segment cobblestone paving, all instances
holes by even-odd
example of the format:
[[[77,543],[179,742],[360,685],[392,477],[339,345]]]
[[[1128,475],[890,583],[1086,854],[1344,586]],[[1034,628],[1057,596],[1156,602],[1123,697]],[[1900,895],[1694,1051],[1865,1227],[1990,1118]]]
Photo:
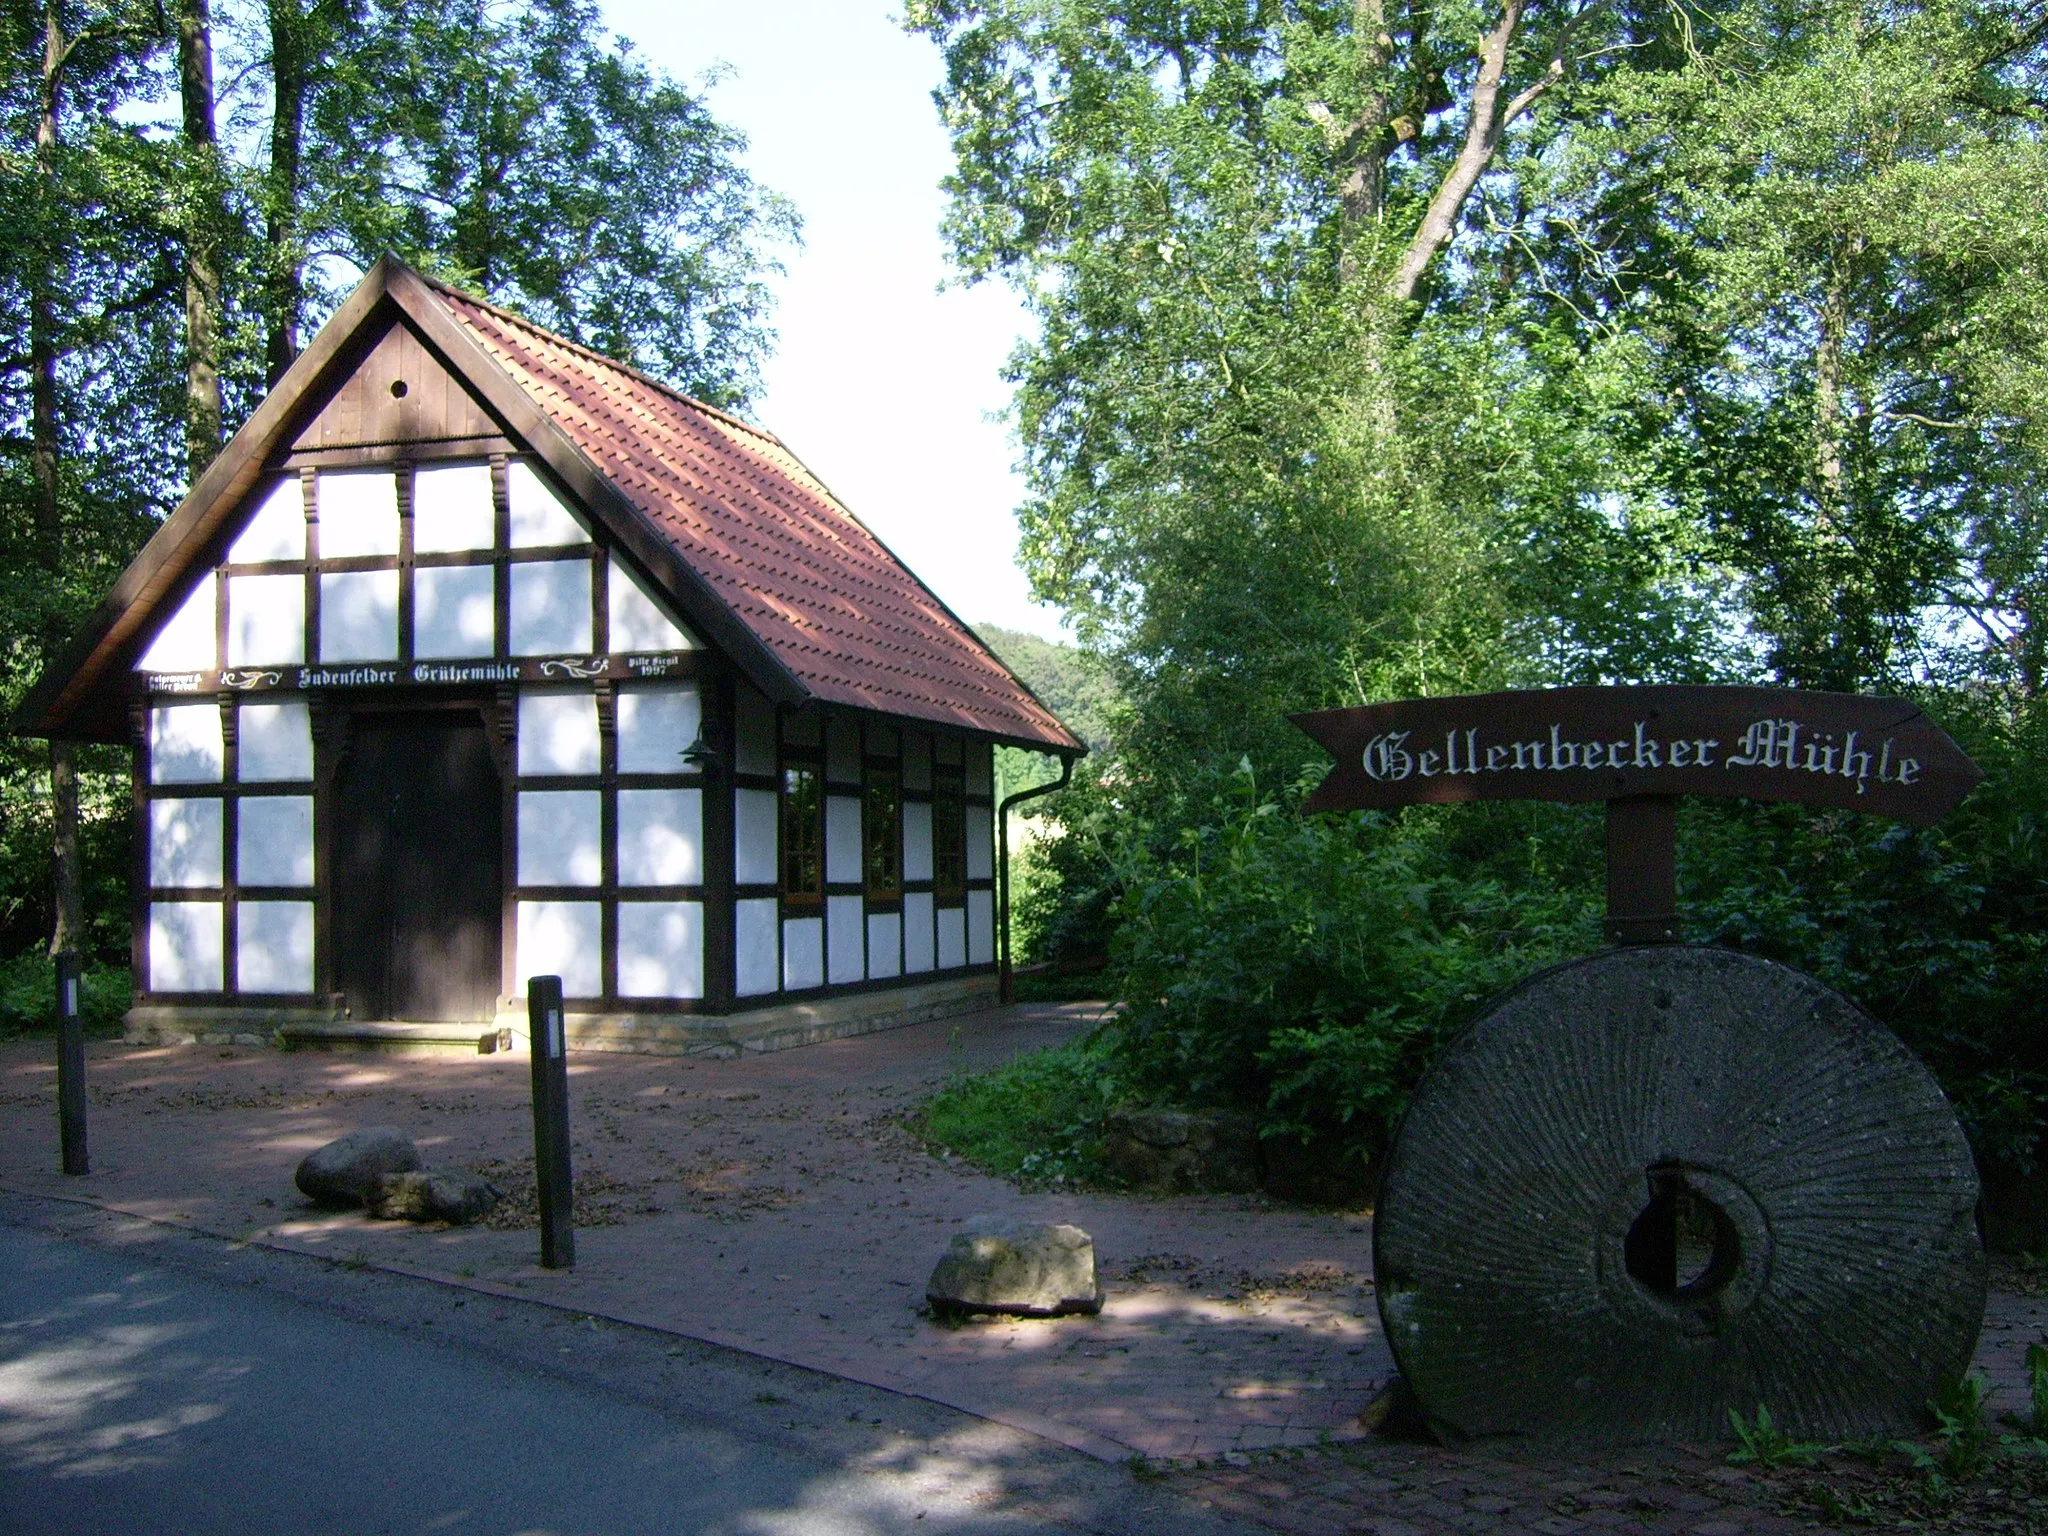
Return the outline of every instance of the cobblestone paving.
[[[1149,1199],[1017,1189],[923,1152],[899,1117],[945,1077],[1073,1036],[1090,1022],[1086,1007],[1045,1005],[983,1014],[729,1063],[578,1053],[570,1068],[579,1225],[574,1272],[539,1270],[536,1234],[515,1208],[494,1226],[436,1230],[314,1211],[290,1185],[303,1153],[356,1125],[396,1124],[418,1139],[430,1162],[480,1168],[516,1195],[532,1176],[527,1064],[523,1057],[421,1058],[94,1044],[91,1050],[93,1174],[69,1180],[55,1172],[54,1076],[48,1042],[0,1044],[0,1180],[20,1191],[64,1196],[228,1235],[658,1327],[951,1405],[1167,1479],[1176,1490],[1287,1532],[1388,1536],[1464,1532],[1684,1532],[1691,1536],[1821,1529],[1775,1513],[1775,1497],[1706,1447],[1577,1467],[1365,1440],[1355,1415],[1392,1370],[1372,1301],[1366,1216],[1295,1209],[1252,1197]],[[922,1283],[956,1225],[977,1214],[1075,1222],[1094,1234],[1109,1293],[1101,1317],[943,1327],[922,1312]],[[1994,1298],[1978,1360],[1998,1387],[1993,1412],[2022,1405],[2025,1345],[2048,1336],[2048,1303],[2004,1294]]]

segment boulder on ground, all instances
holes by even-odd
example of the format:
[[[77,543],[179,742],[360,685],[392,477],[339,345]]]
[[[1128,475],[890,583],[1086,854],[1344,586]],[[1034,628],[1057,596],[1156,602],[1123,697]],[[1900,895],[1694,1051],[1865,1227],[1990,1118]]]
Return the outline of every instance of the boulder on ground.
[[[355,1130],[310,1153],[298,1166],[294,1182],[301,1192],[318,1204],[343,1207],[363,1206],[369,1199],[375,1179],[382,1175],[420,1169],[423,1161],[416,1145],[397,1128],[381,1126]]]
[[[936,1311],[960,1313],[992,1313],[1036,1317],[1099,1312],[1102,1300],[1091,1237],[1081,1229],[1067,1224],[1003,1223],[979,1218],[952,1239],[928,1281],[927,1298]]]
[[[1194,1111],[1157,1108],[1127,1108],[1112,1111],[1105,1121],[1105,1160],[1113,1173],[1134,1188],[1157,1193],[1206,1192],[1244,1193],[1259,1189],[1261,1169],[1257,1128],[1251,1117],[1226,1111]]]
[[[377,1175],[366,1205],[371,1216],[393,1220],[432,1221],[465,1224],[486,1215],[501,1198],[499,1190],[484,1180],[464,1172],[441,1169],[418,1169]]]

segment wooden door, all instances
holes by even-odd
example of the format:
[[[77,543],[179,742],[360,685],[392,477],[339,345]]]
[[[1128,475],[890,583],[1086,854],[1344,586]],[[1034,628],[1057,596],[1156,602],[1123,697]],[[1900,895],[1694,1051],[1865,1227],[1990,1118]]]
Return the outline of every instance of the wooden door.
[[[336,783],[332,889],[336,984],[356,1020],[488,1020],[494,1013],[500,974],[502,864],[500,782],[480,717],[467,710],[354,715]]]

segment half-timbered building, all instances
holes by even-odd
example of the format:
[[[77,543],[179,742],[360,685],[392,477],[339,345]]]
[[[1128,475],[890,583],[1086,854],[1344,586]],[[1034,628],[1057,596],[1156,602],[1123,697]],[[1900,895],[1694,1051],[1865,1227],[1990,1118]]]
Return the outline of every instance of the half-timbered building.
[[[154,537],[20,713],[32,733],[134,747],[134,1037],[491,1038],[522,1023],[525,977],[561,976],[574,1039],[588,1046],[690,1050],[808,1039],[969,1007],[990,995],[996,947],[992,748],[1001,743],[1072,758],[1079,740],[773,436],[389,259],[372,271]]]

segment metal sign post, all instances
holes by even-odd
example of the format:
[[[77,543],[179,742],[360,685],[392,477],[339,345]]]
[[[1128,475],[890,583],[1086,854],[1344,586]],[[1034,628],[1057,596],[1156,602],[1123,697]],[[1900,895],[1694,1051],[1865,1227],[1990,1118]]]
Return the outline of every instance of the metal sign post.
[[[550,1268],[568,1268],[574,1264],[574,1235],[566,1065],[566,1039],[562,984],[559,976],[539,976],[528,979],[531,1072],[537,1190],[541,1232],[541,1265]]]
[[[90,1172],[87,1136],[87,1111],[84,1045],[80,1004],[80,960],[77,954],[67,951],[55,955],[56,1003],[58,1018],[58,1094],[62,1172],[68,1175],[84,1175]]]

